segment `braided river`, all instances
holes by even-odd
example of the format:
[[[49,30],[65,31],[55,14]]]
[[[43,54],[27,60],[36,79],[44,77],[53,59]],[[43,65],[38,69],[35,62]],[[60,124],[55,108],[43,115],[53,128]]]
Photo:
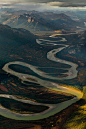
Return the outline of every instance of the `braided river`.
[[[54,90],[62,92],[69,93],[75,96],[75,97],[69,100],[56,104],[48,104],[35,102],[30,100],[20,99],[12,95],[0,94],[0,98],[1,97],[12,99],[23,103],[26,103],[34,105],[40,105],[47,106],[48,108],[48,109],[39,113],[29,114],[23,114],[14,112],[6,108],[1,105],[0,106],[0,115],[4,116],[8,118],[19,120],[36,120],[46,118],[55,114],[66,108],[77,101],[81,98],[82,98],[83,94],[82,92],[74,89],[73,88],[65,87],[62,85],[57,84],[59,83],[54,83],[52,80],[62,80],[72,79],[76,77],[77,77],[77,73],[78,73],[77,69],[78,65],[72,62],[60,59],[61,58],[56,57],[56,54],[65,49],[69,46],[67,44],[66,46],[63,42],[67,41],[66,39],[61,37],[60,41],[57,36],[57,38],[54,36],[56,36],[55,34],[48,37],[56,38],[56,40],[50,40],[40,39],[36,39],[36,43],[40,44],[38,45],[53,46],[63,46],[52,50],[48,52],[47,53],[47,59],[52,61],[55,62],[65,64],[70,66],[70,68],[57,68],[58,71],[58,69],[62,70],[66,70],[68,72],[62,73],[60,73],[67,76],[60,77],[52,76],[50,73],[50,75],[45,72],[41,70],[40,71],[40,67],[31,65],[24,62],[16,61],[10,62],[4,65],[4,67],[2,69],[6,72],[19,78],[23,84],[25,81],[34,83],[39,84],[44,87]],[[45,79],[39,79],[41,78],[32,75],[20,73],[15,71],[8,67],[11,65],[15,65],[15,64],[23,66],[28,68],[43,78]],[[46,79],[50,79],[51,81],[44,80]],[[59,42],[62,42],[62,44],[59,44]],[[53,67],[49,67],[47,68],[51,68]],[[43,67],[46,68],[48,67]]]

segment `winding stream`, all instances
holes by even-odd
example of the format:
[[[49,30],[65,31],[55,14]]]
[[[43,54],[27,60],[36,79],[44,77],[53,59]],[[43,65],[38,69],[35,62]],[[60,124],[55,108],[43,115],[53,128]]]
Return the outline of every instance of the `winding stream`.
[[[56,54],[57,53],[61,51],[67,47],[68,47],[68,45],[62,44],[58,44],[59,41],[61,42],[65,42],[66,40],[67,39],[63,38],[62,39],[57,41],[53,41],[41,39],[36,39],[36,42],[41,45],[51,46],[62,45],[62,47],[55,49],[52,50],[47,53],[47,58],[52,61],[61,63],[66,64],[72,66],[69,68],[58,68],[56,69],[61,69],[69,71],[61,74],[66,74],[66,77],[56,77],[49,75],[45,72],[40,70],[38,66],[34,66],[30,64],[28,64],[24,62],[16,61],[7,63],[3,68],[3,70],[10,74],[15,76],[21,79],[22,84],[24,81],[31,82],[39,84],[44,87],[54,90],[63,92],[68,93],[77,96],[72,99],[56,104],[50,104],[40,103],[34,102],[29,100],[19,99],[16,97],[12,95],[10,95],[0,94],[0,97],[10,98],[20,102],[27,103],[35,105],[41,105],[50,107],[48,109],[44,111],[39,113],[29,114],[23,114],[17,113],[7,109],[0,105],[0,113],[1,115],[12,119],[21,120],[36,120],[45,118],[53,115],[57,113],[74,103],[79,100],[83,96],[82,92],[81,92],[77,90],[61,86],[59,86],[56,82],[55,84],[52,80],[59,80],[72,79],[76,77],[78,72],[76,69],[78,66],[77,64],[67,61],[60,59],[55,56]],[[37,74],[42,77],[45,78],[52,79],[50,80],[52,81],[48,81],[44,80],[32,75],[20,73],[13,70],[9,68],[9,65],[13,65],[11,64],[15,64],[19,65],[24,66],[30,69]],[[51,35],[53,36],[49,36],[54,38],[55,35]]]

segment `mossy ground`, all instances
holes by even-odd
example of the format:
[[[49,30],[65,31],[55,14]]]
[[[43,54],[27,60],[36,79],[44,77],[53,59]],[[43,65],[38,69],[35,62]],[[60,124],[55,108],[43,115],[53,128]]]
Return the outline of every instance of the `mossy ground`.
[[[83,94],[82,103],[79,104],[80,106],[77,111],[74,112],[66,122],[64,125],[63,129],[86,129],[86,85],[83,89]]]

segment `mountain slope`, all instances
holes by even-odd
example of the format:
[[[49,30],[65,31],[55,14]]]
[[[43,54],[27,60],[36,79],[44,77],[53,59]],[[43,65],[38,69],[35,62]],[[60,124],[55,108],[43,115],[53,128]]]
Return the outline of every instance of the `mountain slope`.
[[[26,42],[30,42],[31,43],[35,42],[35,40],[37,36],[36,36],[29,31],[21,28],[19,29],[12,28],[7,25],[4,25],[0,24],[0,36],[5,37],[3,38],[7,38],[11,40],[15,40],[15,41],[23,43],[25,41]]]
[[[9,16],[11,17],[8,16],[8,19],[3,21],[2,23],[5,25],[6,24],[12,27],[21,28],[22,28],[32,31],[30,30],[38,31],[53,30],[63,29],[67,29],[76,28],[76,26],[84,26],[84,23],[80,22],[73,21],[70,17],[62,13],[60,14],[56,14],[52,12],[41,12],[34,11],[30,12],[24,12],[21,14],[18,13],[20,12],[12,13],[13,14]]]

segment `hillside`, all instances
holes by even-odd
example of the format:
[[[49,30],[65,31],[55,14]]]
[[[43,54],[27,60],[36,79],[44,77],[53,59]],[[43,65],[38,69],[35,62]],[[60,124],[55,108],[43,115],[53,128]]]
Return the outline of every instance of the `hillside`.
[[[73,20],[68,16],[63,13],[59,14],[56,14],[52,12],[45,12],[29,11],[24,11],[20,13],[19,10],[18,12],[14,12],[14,13],[11,12],[9,16],[9,12],[5,12],[5,13],[1,15],[1,19],[3,19],[1,23],[5,25],[7,24],[8,25],[12,27],[20,28],[24,28],[31,31],[33,30],[34,31],[44,31],[64,29],[68,30],[70,29],[74,29],[78,26],[82,26],[80,27],[84,26],[84,23],[82,22],[78,22]]]
[[[7,38],[10,40],[13,40],[17,42],[21,42],[22,45],[23,42],[27,43],[28,42],[32,43],[36,41],[35,40],[37,36],[36,36],[29,31],[26,30],[21,28],[19,29],[12,28],[7,25],[4,25],[0,24],[0,37],[4,37],[4,39]]]

